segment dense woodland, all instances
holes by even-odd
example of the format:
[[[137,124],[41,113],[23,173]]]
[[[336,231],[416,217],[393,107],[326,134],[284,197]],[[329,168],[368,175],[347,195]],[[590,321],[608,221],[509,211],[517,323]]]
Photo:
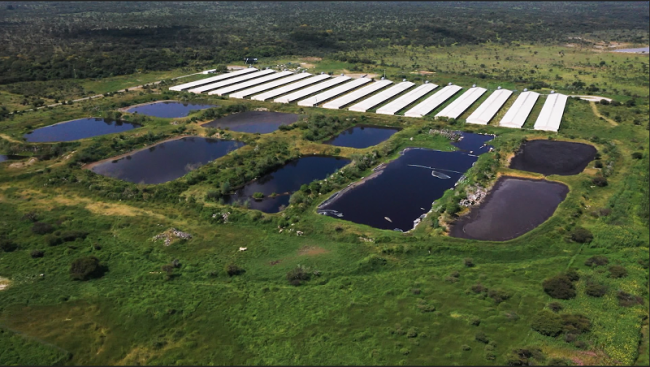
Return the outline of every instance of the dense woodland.
[[[606,41],[647,43],[648,3],[588,2],[571,3],[551,2],[379,2],[370,4],[357,2],[342,3],[302,2],[106,2],[0,2],[0,84],[25,81],[77,78],[99,78],[150,70],[165,70],[193,65],[209,65],[240,60],[249,55],[260,57],[287,55],[323,55],[389,46],[441,46],[492,43],[532,42],[553,44],[566,43],[569,37],[582,37],[571,42]],[[370,60],[351,60],[351,62],[375,62]]]

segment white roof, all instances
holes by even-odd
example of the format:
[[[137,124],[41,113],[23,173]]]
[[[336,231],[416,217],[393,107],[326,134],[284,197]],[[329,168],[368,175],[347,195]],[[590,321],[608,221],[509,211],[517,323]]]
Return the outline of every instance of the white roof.
[[[380,108],[375,112],[379,114],[393,115],[428,93],[438,87],[438,85],[431,83],[423,84],[411,91]]]
[[[235,98],[242,99],[250,95],[258,93],[283,85],[308,77],[312,75],[308,73],[298,73],[285,78],[280,79],[237,92],[229,95],[229,98]]]
[[[260,84],[290,75],[294,72],[286,71],[279,72],[269,75],[251,80],[245,82],[232,85],[212,91],[207,94],[211,95],[217,95],[221,96],[236,91]]]
[[[562,117],[568,96],[561,94],[549,94],[543,106],[539,116],[534,126],[534,130],[541,130],[557,132],[560,126]]]
[[[326,81],[298,91],[279,98],[275,98],[274,102],[283,103],[289,103],[296,100],[333,86],[344,82],[352,78],[345,76],[339,76],[339,77]]]
[[[218,82],[205,85],[189,90],[189,92],[198,94],[230,85],[238,83],[266,75],[271,74],[276,72],[270,69],[261,70],[234,78]]]
[[[505,103],[512,93],[512,91],[504,89],[500,89],[493,92],[466,120],[467,123],[487,125]]]
[[[355,101],[380,89],[384,88],[394,82],[387,80],[380,80],[364,87],[322,105],[323,108],[332,109],[338,109]]]
[[[331,78],[329,77],[331,76],[324,74],[320,75],[317,75],[307,79],[294,83],[260,94],[251,97],[251,100],[265,101],[265,100],[281,95],[288,93],[292,91],[306,86],[318,82]]]
[[[372,79],[364,78],[358,78],[339,86],[328,90],[311,97],[305,99],[298,102],[298,106],[308,107],[312,107],[329,99],[365,84],[370,82]]]
[[[446,117],[456,119],[487,91],[487,89],[479,87],[473,87],[468,90],[462,95],[443,109],[443,110],[436,114],[436,117]]]
[[[221,74],[220,75],[191,82],[182,84],[168,88],[170,89],[168,90],[179,91],[218,81],[246,74],[258,70],[254,68],[250,68],[227,73]]]
[[[539,93],[528,91],[520,94],[508,111],[506,113],[499,123],[499,126],[503,127],[520,128],[522,127],[533,108],[539,96]]]
[[[405,112],[404,116],[411,117],[422,117],[429,113],[437,107],[453,96],[456,93],[462,89],[462,87],[455,85],[446,86],[438,92],[423,101],[411,109]]]
[[[350,107],[349,110],[359,112],[365,112],[370,109],[379,104],[397,95],[410,88],[415,84],[411,82],[402,82],[396,85],[395,85],[390,88],[379,93],[356,104]]]

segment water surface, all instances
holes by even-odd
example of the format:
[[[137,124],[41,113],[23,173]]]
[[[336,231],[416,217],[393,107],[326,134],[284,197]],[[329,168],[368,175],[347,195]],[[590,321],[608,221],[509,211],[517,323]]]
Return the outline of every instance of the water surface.
[[[638,48],[622,49],[614,50],[614,52],[633,53],[639,53],[643,52],[648,53],[650,52],[650,47],[644,47],[642,48]]]
[[[479,206],[471,209],[470,213],[460,218],[451,228],[450,236],[478,240],[506,241],[517,237],[535,228],[552,216],[558,206],[565,198],[569,191],[568,187],[560,183],[541,180],[535,180],[510,177],[500,177],[494,187]]]
[[[462,138],[458,141],[451,144],[455,146],[461,150],[467,152],[471,154],[478,155],[485,153],[489,151],[491,147],[487,143],[494,139],[495,135],[470,133],[462,132]]]
[[[141,125],[123,121],[119,121],[101,118],[84,118],[55,124],[37,129],[24,135],[27,142],[61,142],[70,141],[108,134],[117,133],[140,127]]]
[[[189,172],[211,161],[221,157],[245,144],[241,142],[199,137],[186,137],[161,143],[119,159],[98,164],[91,169],[95,173],[135,183],[156,184],[167,182],[183,176]]]
[[[586,167],[595,157],[597,150],[594,146],[588,144],[558,141],[540,140],[532,140],[522,144],[519,150],[512,159],[509,168],[539,173],[546,175],[556,174],[559,175],[574,175],[583,171]]]
[[[203,125],[205,127],[224,128],[228,127],[231,131],[251,133],[259,133],[263,134],[272,132],[276,130],[282,125],[288,125],[298,120],[298,115],[289,113],[284,113],[268,111],[244,111],[246,112],[237,113],[209,122]]]
[[[16,155],[0,155],[0,162],[2,162],[10,160],[17,160],[21,159],[26,158],[28,157]]]
[[[357,126],[346,130],[334,138],[324,143],[336,146],[348,147],[361,149],[376,145],[390,138],[394,134],[400,129],[384,127],[364,126]]]
[[[195,110],[200,110],[215,107],[219,107],[215,105],[187,103],[174,101],[165,101],[163,102],[156,102],[132,107],[126,110],[128,113],[137,113],[150,116],[162,118],[177,118],[189,116],[190,111]]]
[[[251,209],[256,209],[268,213],[274,213],[280,211],[281,206],[288,206],[290,195],[287,193],[292,193],[300,189],[303,184],[308,184],[315,180],[323,179],[350,162],[348,159],[340,158],[317,156],[310,156],[297,159],[289,162],[283,166],[247,184],[232,195],[225,198],[225,202],[228,203],[249,201]],[[265,198],[259,201],[252,199],[252,195],[258,191],[264,194]],[[272,198],[267,196],[273,193],[283,194]]]

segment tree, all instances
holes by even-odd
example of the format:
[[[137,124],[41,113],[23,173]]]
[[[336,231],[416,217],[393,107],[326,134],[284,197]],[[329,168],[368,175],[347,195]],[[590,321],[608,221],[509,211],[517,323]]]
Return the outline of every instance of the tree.
[[[600,297],[604,296],[607,292],[607,287],[601,284],[591,281],[586,284],[585,293],[590,296],[593,297]]]
[[[3,240],[0,240],[0,250],[2,250],[4,252],[11,252],[15,251],[18,247],[17,244],[10,240],[5,239],[1,239]]]
[[[237,275],[243,274],[245,270],[239,267],[233,263],[230,263],[225,266],[225,272],[231,277]]]
[[[102,276],[104,271],[103,267],[100,264],[99,259],[94,256],[88,256],[79,258],[73,261],[70,268],[70,274],[73,280],[80,280],[84,281],[93,278],[97,278]]]
[[[588,230],[582,227],[576,227],[573,231],[571,235],[571,239],[576,242],[581,243],[587,243],[592,241],[593,237],[592,233]]]
[[[33,258],[40,258],[44,256],[44,251],[36,249],[31,251],[30,256]]]
[[[546,310],[542,310],[535,315],[532,321],[531,326],[533,329],[543,335],[555,337],[561,333],[563,329],[562,318],[558,315],[550,311]]]
[[[560,274],[548,279],[544,280],[542,285],[544,290],[547,294],[553,298],[560,299],[570,299],[576,296],[575,286],[568,277],[564,274]]]

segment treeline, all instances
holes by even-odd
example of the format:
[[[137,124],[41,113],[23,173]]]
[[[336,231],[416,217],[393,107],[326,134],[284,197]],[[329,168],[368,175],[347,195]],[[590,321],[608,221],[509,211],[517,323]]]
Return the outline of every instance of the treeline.
[[[6,31],[0,35],[0,84],[24,81],[82,78],[97,78],[128,74],[148,70],[166,70],[180,67],[210,65],[240,60],[247,56],[267,57],[293,54],[323,56],[336,52],[394,45],[444,46],[490,42],[566,42],[568,35],[599,34],[616,34],[617,41],[647,42],[648,2],[607,3],[603,2],[549,3],[516,3],[485,2],[475,3],[425,2],[351,2],[347,3],[297,2],[209,2],[163,3],[141,2],[131,3],[31,2],[0,6],[0,23]],[[347,60],[366,63],[370,60]]]

